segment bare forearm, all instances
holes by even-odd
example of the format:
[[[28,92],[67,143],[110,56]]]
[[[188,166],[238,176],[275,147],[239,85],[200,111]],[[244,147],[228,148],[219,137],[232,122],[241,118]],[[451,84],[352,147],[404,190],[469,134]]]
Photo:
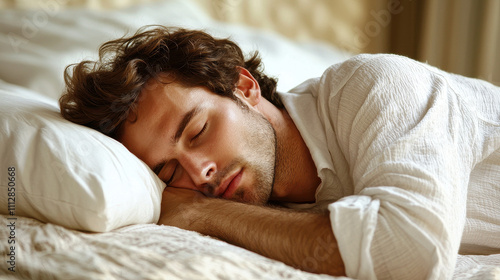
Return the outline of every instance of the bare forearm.
[[[333,275],[345,275],[344,267],[330,224],[328,215],[311,213],[295,212],[239,203],[217,199],[210,199],[201,207],[202,211],[194,211],[192,223],[193,229],[201,233],[217,237],[235,245],[245,248],[263,255],[283,262],[294,267],[307,271],[318,273],[325,273]]]

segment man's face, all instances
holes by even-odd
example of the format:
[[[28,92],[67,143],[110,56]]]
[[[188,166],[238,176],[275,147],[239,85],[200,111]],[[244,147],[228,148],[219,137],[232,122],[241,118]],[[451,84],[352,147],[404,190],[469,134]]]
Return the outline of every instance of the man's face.
[[[125,121],[120,141],[133,153],[147,164],[169,186],[198,190],[210,196],[257,204],[263,204],[268,201],[272,191],[275,166],[275,147],[276,139],[274,130],[269,122],[259,113],[243,101],[237,102],[229,98],[217,95],[202,87],[190,88],[175,83],[164,84],[151,80],[142,92],[137,105],[135,122]]]

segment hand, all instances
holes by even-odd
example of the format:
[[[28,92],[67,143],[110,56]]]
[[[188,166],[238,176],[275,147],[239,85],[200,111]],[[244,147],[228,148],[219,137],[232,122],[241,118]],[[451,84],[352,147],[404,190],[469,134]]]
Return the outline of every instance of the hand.
[[[198,191],[182,188],[170,187],[166,187],[162,195],[161,211],[160,218],[158,223],[177,227],[189,230],[196,230],[194,223],[197,220],[196,215],[198,207],[200,207],[202,203],[209,199],[205,195]]]

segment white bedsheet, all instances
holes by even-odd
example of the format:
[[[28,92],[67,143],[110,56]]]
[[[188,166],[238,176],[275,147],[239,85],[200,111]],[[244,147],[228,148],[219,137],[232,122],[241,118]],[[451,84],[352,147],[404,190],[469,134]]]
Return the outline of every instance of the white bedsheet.
[[[107,233],[85,233],[71,230],[52,224],[45,224],[33,219],[17,217],[15,231],[11,232],[5,225],[9,224],[8,216],[0,215],[0,255],[5,256],[11,252],[10,247],[15,245],[15,272],[9,271],[8,257],[4,257],[0,267],[0,278],[5,279],[149,279],[167,279],[172,280],[199,279],[278,280],[282,279],[293,280],[346,280],[351,278],[311,274],[294,269],[280,262],[269,259],[240,248],[191,231],[183,230],[173,227],[148,224],[129,226]],[[500,279],[500,254],[485,256],[459,256],[453,279],[460,280],[485,280]],[[6,242],[13,233],[16,243],[11,246]]]
[[[15,238],[15,272],[8,271],[10,264],[3,260],[0,266],[0,278],[9,276],[18,279],[166,279],[170,280],[221,279],[256,280],[260,279],[277,280],[281,279],[296,280],[313,280],[344,279],[348,278],[312,274],[300,271],[281,263],[215,239],[201,235],[195,232],[183,230],[173,227],[148,224],[129,226],[107,233],[85,233],[71,230],[52,224],[44,224],[33,219],[19,217],[15,222],[16,227],[12,233]],[[12,232],[4,225],[8,224],[7,216],[0,215],[0,254],[5,257],[10,251],[7,242]]]
[[[500,254],[495,254],[493,255],[459,255],[457,261],[456,269],[455,270],[453,279],[470,279],[484,280],[491,279],[500,279]]]

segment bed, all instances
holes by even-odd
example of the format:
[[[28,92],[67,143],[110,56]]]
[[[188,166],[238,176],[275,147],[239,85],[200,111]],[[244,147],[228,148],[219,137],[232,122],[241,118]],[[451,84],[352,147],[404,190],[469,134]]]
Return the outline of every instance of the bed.
[[[287,91],[308,78],[317,77],[330,65],[348,59],[352,54],[319,42],[296,42],[274,33],[245,26],[216,21],[194,1],[166,0],[145,3],[112,10],[94,10],[62,7],[63,1],[41,1],[38,9],[0,9],[0,132],[0,153],[2,160],[0,167],[0,250],[3,257],[0,266],[0,274],[7,279],[324,279],[348,279],[304,272],[216,239],[173,227],[157,225],[162,190],[165,186],[145,165],[131,154],[119,143],[87,128],[68,123],[59,115],[57,101],[64,88],[62,73],[66,65],[86,59],[95,59],[98,46],[106,41],[131,34],[144,25],[156,24],[202,29],[218,37],[229,37],[238,43],[246,53],[259,49],[264,62],[266,73],[279,79],[278,91]],[[489,258],[485,256],[459,256],[455,274],[455,279],[500,279],[500,258]]]

